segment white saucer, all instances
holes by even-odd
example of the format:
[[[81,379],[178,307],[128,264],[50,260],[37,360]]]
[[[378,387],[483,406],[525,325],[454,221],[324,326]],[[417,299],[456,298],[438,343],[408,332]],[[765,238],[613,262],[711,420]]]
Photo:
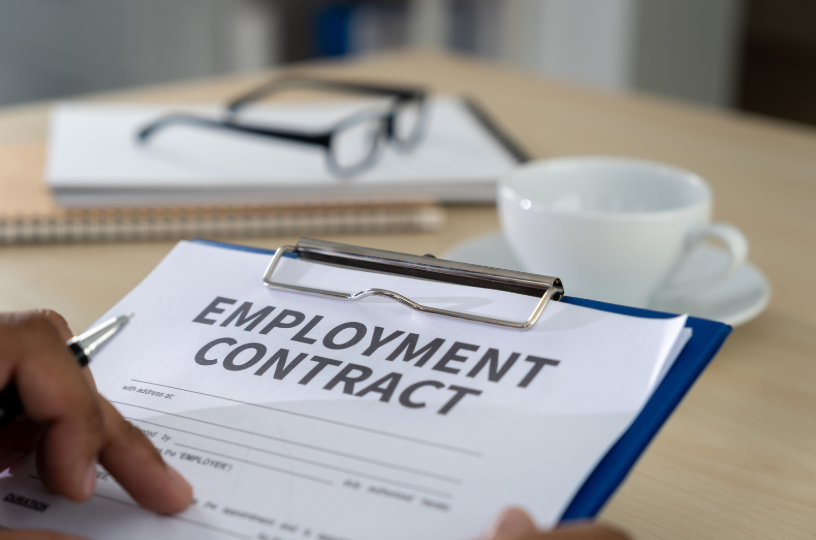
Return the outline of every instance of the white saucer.
[[[771,295],[770,285],[761,271],[753,263],[748,262],[733,274],[703,291],[687,296],[660,300],[648,308],[673,313],[686,313],[698,317],[722,322],[734,326],[743,324],[758,316],[768,305]],[[467,240],[454,246],[442,254],[441,258],[451,260],[513,270],[523,270],[499,231]],[[672,282],[680,284],[694,281],[716,271],[727,263],[727,255],[721,250],[711,245],[703,245],[695,251],[678,271]],[[569,295],[569,276],[560,276],[563,280]]]

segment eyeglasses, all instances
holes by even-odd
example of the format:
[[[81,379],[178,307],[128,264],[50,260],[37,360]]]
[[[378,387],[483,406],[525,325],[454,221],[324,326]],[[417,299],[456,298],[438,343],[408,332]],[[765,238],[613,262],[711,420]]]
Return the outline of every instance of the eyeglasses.
[[[137,132],[137,141],[145,144],[159,131],[173,125],[190,125],[280,139],[320,147],[325,150],[328,170],[335,176],[350,177],[364,172],[376,163],[385,144],[389,144],[397,151],[407,153],[415,149],[425,134],[429,115],[425,91],[417,88],[405,88],[300,77],[288,77],[275,80],[231,101],[227,106],[227,114],[224,120],[215,120],[182,113],[170,114],[157,119]],[[273,94],[293,88],[313,88],[325,90],[383,96],[390,98],[388,107],[361,111],[344,118],[326,131],[308,131],[246,123],[239,120],[240,113],[257,102]]]

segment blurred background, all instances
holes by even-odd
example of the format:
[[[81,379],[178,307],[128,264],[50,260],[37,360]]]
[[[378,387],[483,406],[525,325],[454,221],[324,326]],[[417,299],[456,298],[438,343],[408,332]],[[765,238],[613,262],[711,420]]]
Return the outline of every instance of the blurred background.
[[[558,79],[611,90],[653,93],[716,107],[732,108],[816,125],[816,1],[810,0],[194,0],[4,0],[0,1],[0,105],[191,78],[262,69],[313,58],[368,54],[406,46],[438,48],[485,58]]]

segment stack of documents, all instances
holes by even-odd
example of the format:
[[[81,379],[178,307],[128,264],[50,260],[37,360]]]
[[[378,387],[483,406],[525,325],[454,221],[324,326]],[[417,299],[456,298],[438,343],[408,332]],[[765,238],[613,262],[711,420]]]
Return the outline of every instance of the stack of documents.
[[[267,254],[183,242],[137,287],[103,317],[135,312],[130,325],[95,358],[93,369],[100,392],[152,440],[168,461],[194,484],[196,503],[178,516],[159,516],[139,508],[111,478],[100,474],[96,496],[82,506],[62,500],[41,486],[31,460],[0,479],[2,490],[44,504],[42,513],[10,504],[0,505],[0,525],[55,528],[101,539],[208,538],[360,540],[475,539],[501,510],[511,505],[527,508],[541,527],[555,526],[589,475],[638,416],[690,337],[685,316],[655,319],[628,316],[552,301],[533,329],[522,331],[413,311],[393,300],[375,297],[353,302],[266,289],[260,280],[271,257]],[[274,279],[308,287],[339,286],[351,292],[375,288],[394,290],[422,304],[500,318],[525,319],[538,299],[494,290],[329,266],[284,257]]]
[[[414,151],[404,154],[387,147],[376,166],[355,178],[338,178],[330,175],[322,149],[259,136],[192,126],[173,126],[159,133],[145,146],[135,142],[140,129],[162,115],[172,112],[184,112],[215,119],[222,116],[222,108],[181,105],[143,105],[67,103],[56,106],[52,113],[46,180],[59,204],[66,207],[171,206],[242,204],[285,204],[289,203],[390,201],[493,202],[497,179],[518,164],[520,157],[509,139],[478,109],[453,96],[429,100],[429,123],[424,139]],[[324,130],[350,115],[378,104],[369,100],[265,105],[251,109],[241,120],[257,125],[284,127],[305,131]]]

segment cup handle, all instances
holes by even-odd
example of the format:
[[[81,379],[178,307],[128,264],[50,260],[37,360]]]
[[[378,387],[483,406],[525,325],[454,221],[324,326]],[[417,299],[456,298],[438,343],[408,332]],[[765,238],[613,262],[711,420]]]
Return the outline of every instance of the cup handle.
[[[727,278],[747,261],[749,249],[747,239],[739,229],[729,223],[717,222],[702,227],[691,234],[688,240],[685,258],[687,258],[699,244],[708,239],[714,239],[726,247],[729,259],[728,264],[719,272],[702,280],[689,283],[683,283],[663,289],[657,293],[657,297],[661,298],[681,296],[698,292]],[[682,260],[678,267],[682,264]]]

